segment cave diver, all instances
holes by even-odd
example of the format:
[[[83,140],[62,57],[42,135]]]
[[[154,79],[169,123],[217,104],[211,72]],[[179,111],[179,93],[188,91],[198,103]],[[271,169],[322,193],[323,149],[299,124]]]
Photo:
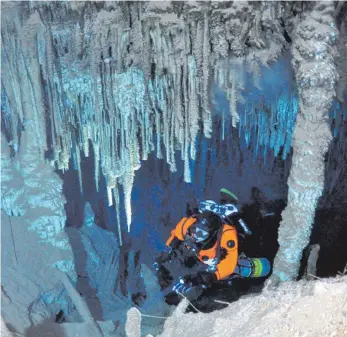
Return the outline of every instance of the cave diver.
[[[256,278],[268,276],[271,268],[270,263],[266,258],[249,258],[243,253],[239,254],[239,241],[252,234],[236,205],[237,197],[227,189],[223,188],[219,191],[221,196],[220,205],[211,200],[201,201],[195,212],[181,219],[171,233],[160,256],[155,261],[153,266],[157,271],[158,279],[162,289],[167,288],[168,292],[165,297],[167,303],[175,304],[169,300],[173,293],[188,296],[192,300],[197,298],[208,288],[213,284],[224,282],[231,284],[233,278]],[[197,270],[180,277],[172,288],[173,279],[164,264],[180,259],[181,264],[190,267],[188,261],[192,261],[192,257]]]

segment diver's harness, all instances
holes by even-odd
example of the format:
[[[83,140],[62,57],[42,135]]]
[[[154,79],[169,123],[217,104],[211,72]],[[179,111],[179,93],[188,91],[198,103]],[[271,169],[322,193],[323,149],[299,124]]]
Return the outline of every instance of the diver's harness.
[[[236,227],[238,233],[240,228],[244,233],[247,236],[251,235],[252,233],[245,222],[242,218],[239,218],[236,223],[232,223],[229,219],[234,215],[240,213],[239,209],[233,204],[218,204],[215,202],[211,200],[207,200],[205,201],[201,201],[199,204],[199,211],[201,212],[206,211],[210,211],[222,218],[225,222],[230,224]]]

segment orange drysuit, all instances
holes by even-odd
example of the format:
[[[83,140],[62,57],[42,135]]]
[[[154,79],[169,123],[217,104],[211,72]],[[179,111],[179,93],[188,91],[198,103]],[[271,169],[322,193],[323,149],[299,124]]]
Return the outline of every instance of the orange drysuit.
[[[228,224],[223,224],[223,231],[221,237],[221,239],[216,241],[215,245],[211,248],[204,250],[200,250],[198,254],[198,259],[205,264],[209,264],[217,256],[217,248],[218,242],[220,245],[220,252],[223,248],[226,253],[222,255],[225,257],[221,259],[216,266],[216,273],[217,280],[221,280],[228,277],[233,273],[237,263],[238,257],[238,242],[236,229],[232,226]],[[176,238],[180,240],[180,241],[184,241],[187,231],[196,221],[196,219],[192,217],[188,218],[184,216],[176,226],[175,230],[172,230],[170,238],[167,240],[166,245],[169,246],[172,241]]]

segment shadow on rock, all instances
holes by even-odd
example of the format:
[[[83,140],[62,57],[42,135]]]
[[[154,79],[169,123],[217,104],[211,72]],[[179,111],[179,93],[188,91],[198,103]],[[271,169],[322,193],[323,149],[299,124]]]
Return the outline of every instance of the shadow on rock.
[[[48,320],[45,320],[41,323],[35,326],[29,327],[31,328],[26,329],[24,336],[27,337],[70,337],[65,334],[63,327],[59,324],[54,322],[50,319],[46,319]]]

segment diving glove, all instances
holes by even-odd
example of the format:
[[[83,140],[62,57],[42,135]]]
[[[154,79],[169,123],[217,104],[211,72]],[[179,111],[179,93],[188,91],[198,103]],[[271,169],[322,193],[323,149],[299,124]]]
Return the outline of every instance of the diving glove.
[[[153,268],[158,271],[159,271],[160,268],[162,264],[170,260],[172,255],[172,248],[169,246],[165,246],[163,251],[161,255],[157,258],[153,264]]]
[[[174,286],[172,289],[174,292],[182,294],[186,294],[190,292],[193,286],[192,283],[183,277],[180,277],[178,281]]]
[[[217,281],[217,277],[216,277],[215,273],[208,272],[206,271],[201,271],[203,272],[199,272],[196,277],[192,278],[192,284],[195,286],[202,285],[200,286],[209,287],[213,282]]]

